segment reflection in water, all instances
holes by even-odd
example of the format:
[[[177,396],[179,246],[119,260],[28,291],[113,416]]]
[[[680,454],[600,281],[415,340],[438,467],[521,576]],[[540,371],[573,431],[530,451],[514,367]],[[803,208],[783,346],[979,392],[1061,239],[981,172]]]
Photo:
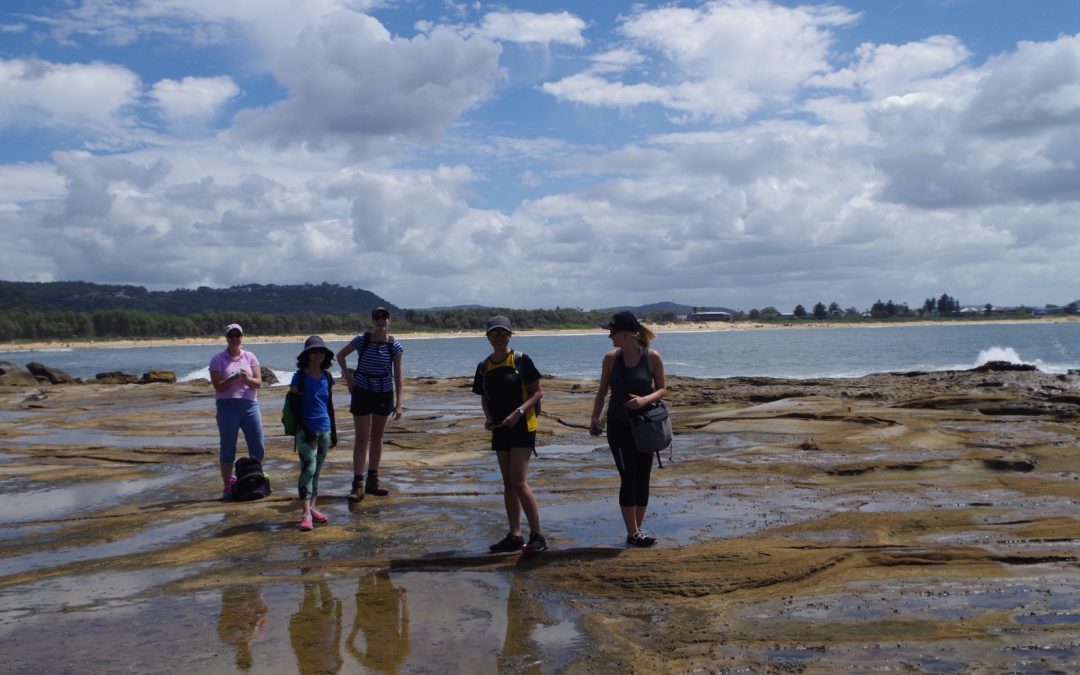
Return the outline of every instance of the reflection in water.
[[[337,673],[344,663],[340,651],[342,603],[333,596],[329,584],[325,581],[304,582],[304,592],[300,607],[291,617],[289,625],[289,635],[300,673]]]
[[[535,603],[530,602],[531,597],[522,580],[515,574],[511,574],[507,600],[506,628],[502,650],[497,663],[497,670],[501,673],[511,672],[516,673],[540,673],[541,653],[539,645],[533,639],[534,631],[540,623]]]
[[[409,620],[406,589],[393,586],[388,572],[384,570],[360,577],[356,600],[357,611],[352,630],[349,635],[346,646],[348,650],[363,666],[372,671],[384,673],[393,673],[397,671],[409,653]],[[356,644],[358,631],[363,633],[363,649]]]
[[[221,612],[217,629],[218,635],[223,643],[236,646],[235,662],[238,669],[246,671],[252,667],[252,655],[251,646],[265,637],[269,618],[269,612],[260,588],[249,586],[223,588],[221,595]]]

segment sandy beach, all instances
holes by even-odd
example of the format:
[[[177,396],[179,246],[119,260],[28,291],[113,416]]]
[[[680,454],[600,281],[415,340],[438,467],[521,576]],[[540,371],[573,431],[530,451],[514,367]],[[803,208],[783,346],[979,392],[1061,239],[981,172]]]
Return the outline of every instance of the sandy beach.
[[[835,329],[881,327],[885,326],[966,325],[992,324],[996,325],[1023,324],[1044,324],[1080,322],[1080,316],[987,320],[969,320],[953,322],[916,321],[900,323],[868,322],[851,323],[843,322],[793,321],[783,323],[742,321],[736,322],[686,322],[648,325],[657,333],[672,332],[781,329]],[[202,337],[198,338],[163,338],[139,340],[125,340],[113,339],[76,341],[0,342],[0,352],[46,351],[52,349],[151,347],[177,345],[210,345],[223,344],[223,338]],[[247,344],[296,342],[301,345],[308,335],[266,336],[251,333],[244,336]],[[446,338],[475,336],[476,332],[418,332],[400,333],[391,331],[397,339],[422,338]],[[522,330],[514,332],[518,336],[605,333],[602,328],[590,329]],[[345,334],[322,334],[323,339],[329,341],[347,341],[354,337],[355,333]]]
[[[677,443],[656,469],[646,527],[661,540],[654,550],[626,549],[616,501],[617,481],[607,446],[583,430],[593,391],[589,382],[546,380],[539,453],[530,471],[552,550],[531,558],[489,555],[486,546],[506,533],[500,487],[477,404],[464,379],[409,379],[405,417],[389,426],[382,474],[393,495],[347,503],[351,433],[347,429],[324,470],[323,503],[331,523],[307,534],[297,530],[296,465],[290,441],[276,432],[281,391],[261,395],[273,495],[254,503],[219,502],[213,404],[208,388],[195,384],[41,386],[0,388],[0,571],[0,634],[10,672],[297,672],[445,672],[449,657],[460,672],[879,672],[1075,672],[1080,666],[1077,502],[1080,498],[1080,378],[1032,370],[992,370],[874,375],[852,379],[672,378],[670,399]]]

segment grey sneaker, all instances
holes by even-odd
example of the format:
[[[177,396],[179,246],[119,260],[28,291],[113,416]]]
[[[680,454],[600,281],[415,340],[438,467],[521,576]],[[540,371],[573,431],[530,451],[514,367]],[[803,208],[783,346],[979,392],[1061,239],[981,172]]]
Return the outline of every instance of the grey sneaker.
[[[657,540],[643,531],[639,531],[627,536],[626,541],[627,545],[637,547],[645,548],[654,546],[657,542]]]
[[[523,537],[519,535],[515,535],[508,533],[503,539],[489,546],[489,551],[493,553],[500,553],[521,551],[525,543]]]
[[[542,535],[531,531],[528,543],[522,548],[524,554],[536,554],[547,550],[547,545],[546,540]]]

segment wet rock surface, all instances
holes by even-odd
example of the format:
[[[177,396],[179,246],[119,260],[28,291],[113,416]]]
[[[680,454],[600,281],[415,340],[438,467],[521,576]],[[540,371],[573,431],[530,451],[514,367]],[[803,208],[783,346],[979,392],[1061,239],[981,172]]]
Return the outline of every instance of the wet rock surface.
[[[277,434],[284,387],[265,388],[260,395],[268,445],[266,467],[275,490],[270,498],[248,503],[220,502],[213,396],[206,384],[103,384],[0,387],[0,636],[12,671],[93,670],[388,672],[444,669],[448,654],[472,671],[665,672],[866,672],[886,665],[909,672],[1066,672],[1080,668],[1077,502],[1080,498],[1080,377],[1016,370],[893,374],[838,380],[788,380],[773,378],[673,379],[669,400],[676,436],[672,459],[654,470],[647,528],[661,541],[655,549],[627,550],[617,504],[617,480],[606,444],[585,431],[595,383],[546,380],[539,453],[529,471],[551,550],[541,556],[489,555],[486,546],[506,534],[500,479],[476,399],[465,380],[408,379],[405,417],[389,423],[381,474],[392,495],[349,505],[352,426],[343,408],[341,441],[324,466],[320,503],[332,520],[309,534],[297,531],[296,464],[291,440]]]

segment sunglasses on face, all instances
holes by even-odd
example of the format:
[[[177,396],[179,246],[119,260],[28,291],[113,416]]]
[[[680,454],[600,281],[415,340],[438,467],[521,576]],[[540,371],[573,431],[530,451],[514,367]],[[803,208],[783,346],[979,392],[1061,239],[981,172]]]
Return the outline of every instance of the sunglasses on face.
[[[502,338],[510,336],[510,332],[503,330],[493,330],[487,334],[491,337]]]
[[[229,338],[238,338],[242,337],[242,333],[232,332],[227,334],[228,339]]]

